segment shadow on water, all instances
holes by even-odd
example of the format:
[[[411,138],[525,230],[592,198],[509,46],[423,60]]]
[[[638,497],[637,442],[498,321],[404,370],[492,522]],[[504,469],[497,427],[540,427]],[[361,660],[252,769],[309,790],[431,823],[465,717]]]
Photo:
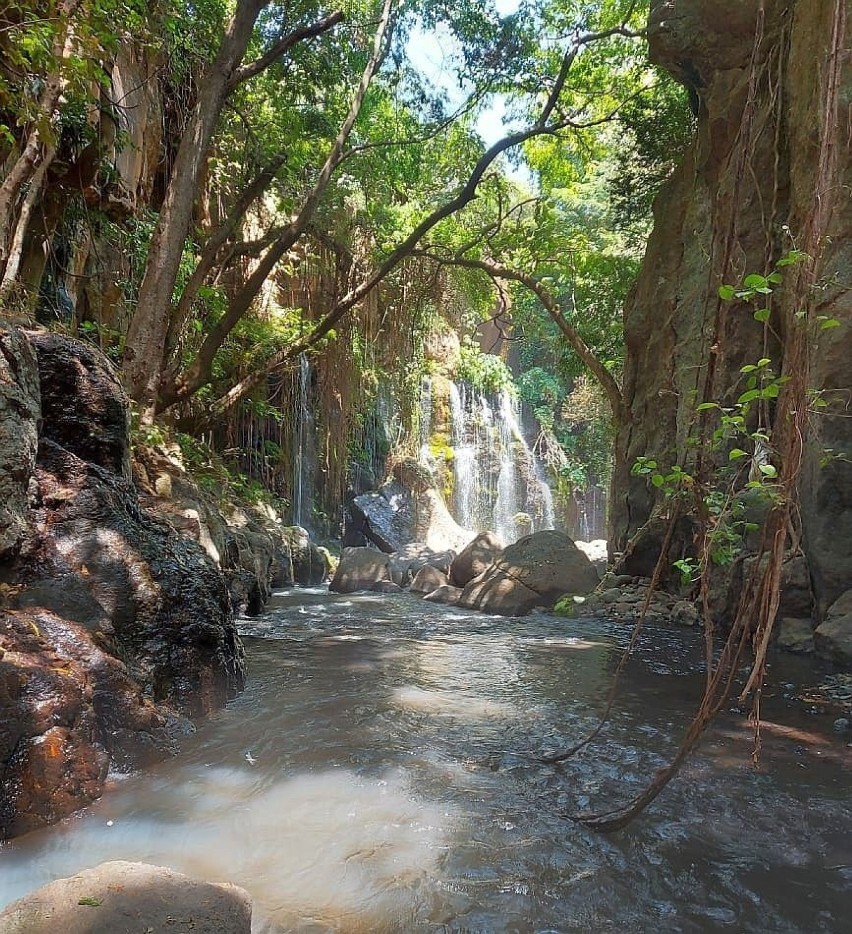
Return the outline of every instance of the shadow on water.
[[[562,815],[616,805],[637,792],[673,752],[702,689],[701,649],[695,633],[652,629],[628,667],[618,708],[599,742],[563,766],[541,767],[529,755],[572,743],[594,725],[627,634],[607,620],[567,621],[544,616],[511,621],[439,607],[406,597],[334,597],[318,589],[281,593],[265,617],[244,622],[250,673],[248,690],[186,742],[180,757],[143,774],[116,778],[110,793],[80,815],[0,849],[0,905],[44,882],[111,858],[143,859],[208,878],[233,880],[248,889],[256,902],[256,931],[756,931],[803,932],[844,930],[852,885],[852,820],[848,792],[849,740],[831,731],[831,724],[784,701],[784,668],[771,672],[779,694],[765,703],[764,754],[759,768],[750,763],[751,735],[744,715],[722,718],[684,772],[644,817],[617,836],[599,837]]]

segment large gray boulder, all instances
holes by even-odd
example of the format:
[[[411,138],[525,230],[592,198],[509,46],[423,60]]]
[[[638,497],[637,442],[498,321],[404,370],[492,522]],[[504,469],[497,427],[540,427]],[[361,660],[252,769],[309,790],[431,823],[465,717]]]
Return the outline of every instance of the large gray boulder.
[[[358,548],[345,548],[329,588],[332,592],[347,593],[370,589],[378,582],[391,580],[387,555],[372,548],[362,547]]]
[[[589,594],[598,584],[598,574],[589,560],[574,544],[568,536],[553,529],[534,533],[505,548],[499,559],[480,575],[465,586],[458,605],[502,615],[524,615],[536,607],[551,608],[563,594]]]
[[[472,540],[476,533],[458,525],[452,517],[441,494],[435,487],[435,479],[427,468],[413,460],[406,460],[395,466],[393,478],[378,490],[355,497],[350,503],[344,544],[353,546],[371,543],[386,553],[394,553],[413,543],[423,543],[433,550],[439,552],[450,550],[457,552]]]
[[[194,934],[250,934],[252,909],[250,898],[246,891],[232,884],[197,881],[171,869],[140,863],[112,861],[47,884],[9,905],[0,915],[0,930],[5,934],[161,934],[171,931],[190,931]]]

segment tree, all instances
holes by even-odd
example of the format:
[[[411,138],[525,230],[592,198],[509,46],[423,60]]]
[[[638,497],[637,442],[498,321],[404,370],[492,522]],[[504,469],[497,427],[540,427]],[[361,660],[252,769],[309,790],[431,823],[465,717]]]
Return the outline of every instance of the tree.
[[[525,100],[532,109],[524,127],[508,134],[477,154],[469,169],[457,172],[458,180],[455,193],[411,219],[411,226],[344,295],[340,297],[304,338],[272,355],[265,366],[242,379],[224,393],[210,408],[210,418],[219,417],[266,379],[268,372],[314,347],[327,337],[342,319],[413,254],[424,237],[466,208],[476,199],[481,185],[491,177],[494,167],[505,153],[539,138],[557,138],[566,133],[579,134],[609,121],[618,110],[621,100],[613,88],[606,97],[588,85],[588,66],[585,60],[590,50],[605,46],[615,40],[629,43],[642,33],[635,26],[637,3],[614,3],[599,11],[601,28],[583,32],[575,23],[575,32],[557,57],[549,47],[545,54],[540,48],[531,56],[522,60],[517,67],[526,71],[523,82],[539,90],[546,87],[546,95],[534,94]],[[473,71],[481,66],[481,58],[471,55],[468,64]],[[493,70],[489,74],[489,87],[499,85]],[[576,66],[581,74],[575,86],[571,81]],[[497,71],[503,81],[506,77],[500,70],[505,63],[501,62]],[[498,32],[498,45],[505,34]]]
[[[188,124],[182,136],[175,163],[151,242],[144,276],[139,291],[138,304],[127,335],[123,372],[128,390],[141,406],[141,420],[150,422],[154,417],[165,355],[173,293],[187,233],[190,228],[199,175],[207,160],[211,141],[225,101],[239,85],[261,73],[298,43],[326,32],[343,19],[343,13],[336,11],[310,24],[304,24],[276,36],[258,57],[247,63],[243,63],[258,17],[270,0],[239,0],[234,14],[227,25],[217,55],[201,79],[199,95]]]

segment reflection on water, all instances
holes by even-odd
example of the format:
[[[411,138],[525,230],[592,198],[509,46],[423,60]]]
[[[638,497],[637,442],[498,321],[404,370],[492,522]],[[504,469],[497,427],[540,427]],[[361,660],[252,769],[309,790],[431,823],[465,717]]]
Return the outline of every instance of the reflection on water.
[[[784,703],[785,661],[772,666],[779,697],[765,701],[764,759],[758,770],[749,763],[751,735],[744,717],[733,714],[718,723],[699,754],[644,818],[613,838],[596,835],[560,815],[616,805],[635,793],[672,753],[703,685],[696,634],[652,631],[627,669],[621,701],[602,741],[562,767],[539,767],[529,754],[572,743],[594,724],[626,634],[605,621],[570,622],[542,616],[512,621],[456,611],[407,598],[368,595],[343,599],[315,590],[280,594],[268,616],[245,623],[251,680],[246,692],[186,742],[182,756],[144,774],[118,778],[105,798],[74,818],[0,849],[0,905],[51,879],[115,857],[162,863],[204,878],[233,880],[252,892],[258,931],[762,931],[841,931],[848,919],[852,858],[847,743],[824,722]]]

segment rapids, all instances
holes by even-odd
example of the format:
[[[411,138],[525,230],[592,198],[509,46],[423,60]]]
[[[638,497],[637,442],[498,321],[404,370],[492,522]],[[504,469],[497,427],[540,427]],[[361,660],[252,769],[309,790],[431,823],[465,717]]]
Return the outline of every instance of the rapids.
[[[696,631],[650,630],[626,671],[615,716],[597,743],[561,767],[541,767],[530,755],[572,743],[594,724],[627,634],[607,619],[573,622],[543,615],[517,620],[466,613],[405,597],[333,596],[320,589],[278,593],[264,617],[243,623],[251,676],[245,692],[183,743],[182,755],[140,775],[117,776],[102,800],[59,825],[0,847],[0,906],[48,880],[113,858],[161,863],[212,880],[233,880],[255,898],[256,931],[501,932],[608,931],[842,931],[849,920],[852,860],[848,738],[791,700],[792,686],[820,676],[802,659],[775,659],[764,704],[763,757],[758,767],[751,763],[751,734],[745,715],[734,710],[721,719],[683,773],[641,819],[619,834],[600,837],[562,815],[581,810],[613,807],[635,793],[673,751],[702,687],[701,654]]]

